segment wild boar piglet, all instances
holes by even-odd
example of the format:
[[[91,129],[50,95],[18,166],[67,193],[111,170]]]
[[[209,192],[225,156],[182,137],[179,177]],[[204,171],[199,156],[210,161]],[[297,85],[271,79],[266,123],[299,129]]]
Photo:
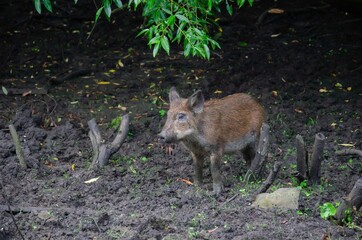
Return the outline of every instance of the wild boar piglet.
[[[178,142],[183,144],[191,153],[193,159],[194,169],[194,183],[199,185],[202,184],[202,173],[205,157],[210,158],[210,164],[213,183],[213,191],[218,196],[223,190],[222,176],[220,170],[224,153],[229,153],[241,151],[249,168],[255,156],[259,136],[261,127],[264,121],[264,109],[254,98],[247,94],[241,93],[230,95],[220,99],[205,101],[201,90],[197,91],[186,99],[181,97],[173,86],[169,93],[170,108],[167,113],[167,119],[162,131],[158,135],[160,141],[165,143]]]

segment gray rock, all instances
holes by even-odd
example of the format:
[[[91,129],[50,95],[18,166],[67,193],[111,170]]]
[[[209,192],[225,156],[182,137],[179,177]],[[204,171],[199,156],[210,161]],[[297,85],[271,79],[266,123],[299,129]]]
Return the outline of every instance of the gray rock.
[[[269,209],[276,208],[281,210],[298,209],[300,190],[297,188],[281,188],[272,193],[263,193],[258,195],[252,206],[264,209]]]

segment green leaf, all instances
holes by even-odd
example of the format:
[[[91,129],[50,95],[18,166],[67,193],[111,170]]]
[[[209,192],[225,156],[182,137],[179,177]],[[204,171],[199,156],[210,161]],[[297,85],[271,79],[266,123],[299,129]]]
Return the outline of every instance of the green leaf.
[[[113,0],[113,1],[116,5],[118,8],[122,8],[123,6],[123,4],[121,0]]]
[[[336,210],[335,206],[331,203],[329,202],[327,202],[323,204],[320,208],[320,214],[323,219],[328,219],[328,218],[336,215]]]
[[[43,0],[43,3],[46,8],[49,12],[52,12],[52,6],[50,0]]]
[[[187,43],[184,49],[184,56],[187,57],[190,55],[191,48],[191,44],[189,43]]]
[[[254,1],[255,0],[248,0],[250,6],[252,6]]]
[[[175,15],[170,15],[172,16],[168,17],[167,22],[168,25],[172,28],[173,28],[175,21],[176,18]]]
[[[156,56],[159,50],[160,42],[159,42],[154,46],[153,53],[153,57],[157,57]]]
[[[74,0],[74,3],[77,4],[78,0]]]
[[[233,14],[233,10],[232,6],[227,2],[229,1],[226,1],[226,8],[230,16],[231,15]]]
[[[208,44],[203,44],[203,46],[205,53],[207,59],[210,60],[210,51],[208,46],[206,45]]]
[[[162,7],[162,11],[168,14],[168,15],[172,15],[172,13],[169,9],[163,8]]]
[[[208,0],[208,10],[211,11],[213,3],[213,0]]]
[[[202,57],[203,58],[207,58],[206,55],[205,51],[204,50],[204,49],[199,46],[196,46],[195,48],[196,52],[195,50],[194,55],[197,55]]]
[[[104,0],[104,11],[107,17],[110,18],[112,10],[111,9],[110,1],[108,0]]]
[[[148,29],[143,29],[142,31],[137,34],[136,38],[142,35],[144,35],[150,30]]]
[[[150,40],[149,39],[148,45],[150,45],[159,44],[160,42],[160,36],[158,35],[154,37]]]
[[[217,48],[216,47],[220,49],[221,48],[218,42],[212,39],[210,39],[210,42],[213,49]]]
[[[2,92],[5,94],[3,95],[8,95],[8,91],[3,85],[2,88]]]
[[[244,47],[246,47],[248,44],[245,42],[241,41],[240,43],[239,41],[239,46]]]
[[[168,56],[170,52],[170,47],[168,38],[165,36],[164,35],[161,39],[161,44],[162,48],[167,52]]]
[[[237,3],[239,8],[243,6],[245,2],[245,0],[237,0]]]
[[[105,8],[103,6],[97,10],[95,18],[95,22],[97,22],[99,17],[100,17],[100,13],[101,14],[103,9]]]
[[[34,0],[34,5],[36,10],[40,15],[41,13],[41,0]]]
[[[181,22],[185,22],[189,23],[189,19],[184,16],[185,15],[176,14],[175,15]]]
[[[204,36],[204,34],[197,28],[192,29],[200,36]]]

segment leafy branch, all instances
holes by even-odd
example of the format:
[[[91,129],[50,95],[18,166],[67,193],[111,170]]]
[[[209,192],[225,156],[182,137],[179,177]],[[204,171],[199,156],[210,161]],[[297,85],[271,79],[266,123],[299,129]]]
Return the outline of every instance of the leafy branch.
[[[204,0],[200,1],[196,0],[137,0],[129,0],[126,7],[130,11],[142,7],[143,9],[143,16],[146,20],[146,24],[137,36],[145,36],[148,40],[148,44],[153,50],[153,55],[155,58],[162,48],[169,56],[170,52],[170,43],[176,43],[184,46],[184,57],[197,56],[206,59],[210,59],[210,48],[214,50],[217,48],[221,48],[218,42],[211,37],[207,27],[210,25],[216,25],[221,32],[223,30],[218,26],[215,14],[221,11],[220,7],[224,2],[227,12],[232,15],[234,6],[241,8],[247,1],[251,7],[254,0]],[[119,9],[126,8],[121,0],[102,0],[101,5],[96,12],[95,17],[95,24],[103,12],[109,21],[112,13],[112,5]],[[49,12],[53,12],[50,0],[34,0],[34,7],[40,15],[43,4]],[[79,0],[74,0],[75,4]]]

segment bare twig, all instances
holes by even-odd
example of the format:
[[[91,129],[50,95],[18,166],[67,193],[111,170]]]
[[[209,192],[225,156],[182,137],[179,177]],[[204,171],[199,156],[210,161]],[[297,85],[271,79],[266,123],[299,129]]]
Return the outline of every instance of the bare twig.
[[[261,193],[263,193],[267,191],[274,181],[279,171],[282,164],[282,162],[280,161],[276,161],[274,164],[273,168],[270,172],[267,178],[263,183],[261,187],[254,193],[255,196]]]
[[[20,166],[25,169],[27,168],[27,165],[21,145],[18,135],[15,128],[13,124],[10,124],[9,127],[9,129],[13,139],[15,145],[16,151],[17,156],[19,160]]]
[[[29,89],[11,88],[7,88],[8,94],[9,95],[31,95],[29,94],[38,95],[44,95],[48,93],[48,90],[46,89],[41,88],[37,89],[38,88]],[[0,95],[3,95],[2,91],[0,91]]]
[[[4,191],[4,188],[1,181],[0,184],[0,185],[2,197],[3,197],[6,203],[7,210],[8,210],[11,216],[13,222],[21,238],[21,239],[25,240],[25,239],[22,233],[19,228],[14,216],[13,211],[12,213],[11,207]]]
[[[231,197],[224,202],[220,204],[220,208],[221,207],[234,200],[239,194],[240,193],[237,193]]]
[[[342,150],[339,150],[334,153],[337,155],[358,155],[362,157],[362,151],[357,149],[346,149]]]

